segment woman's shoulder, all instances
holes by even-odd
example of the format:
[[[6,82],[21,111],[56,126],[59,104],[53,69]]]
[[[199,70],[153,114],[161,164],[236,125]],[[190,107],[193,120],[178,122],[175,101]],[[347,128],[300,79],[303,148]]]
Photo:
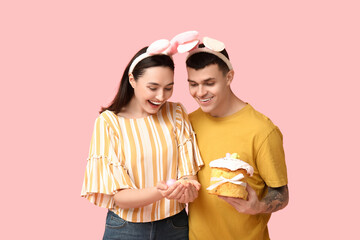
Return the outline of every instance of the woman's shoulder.
[[[165,105],[177,107],[177,106],[181,106],[183,105],[179,102],[175,102],[167,101],[165,104]]]
[[[104,125],[106,125],[115,130],[116,129],[117,129],[119,124],[118,117],[115,113],[109,110],[105,110],[97,117],[96,121],[100,121],[103,122]]]
[[[183,112],[187,113],[186,109],[182,103],[178,102],[169,102],[169,101],[166,103],[177,111]]]
[[[100,114],[98,117],[99,118],[103,118],[101,119],[107,120],[116,119],[117,117],[117,116],[114,112],[109,110],[106,110],[101,113]]]
[[[181,119],[187,118],[187,112],[184,106],[179,102],[169,102],[168,100],[164,106],[162,115],[163,114],[170,114],[172,117],[172,119],[177,121]]]

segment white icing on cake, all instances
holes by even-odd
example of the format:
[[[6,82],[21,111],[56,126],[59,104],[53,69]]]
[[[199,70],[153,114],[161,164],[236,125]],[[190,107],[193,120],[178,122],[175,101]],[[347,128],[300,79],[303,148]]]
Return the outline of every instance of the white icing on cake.
[[[226,168],[232,171],[234,171],[240,169],[245,169],[250,176],[252,176],[254,172],[254,170],[252,166],[245,162],[239,159],[230,158],[227,154],[227,157],[218,159],[211,161],[209,165],[214,168]]]

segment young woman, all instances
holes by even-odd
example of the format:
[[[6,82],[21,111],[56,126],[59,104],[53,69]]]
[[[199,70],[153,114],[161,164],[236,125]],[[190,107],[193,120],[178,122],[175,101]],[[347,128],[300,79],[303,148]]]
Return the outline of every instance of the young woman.
[[[185,110],[181,104],[166,101],[172,96],[174,81],[174,63],[169,53],[152,54],[144,47],[133,58],[125,69],[118,92],[111,104],[102,110],[95,122],[81,196],[98,206],[108,208],[105,231],[103,239],[188,239],[188,222],[185,210],[185,203],[192,201],[196,198],[200,185],[196,180],[195,175],[203,164],[196,144],[196,140]],[[164,183],[171,179],[181,179],[172,185]]]

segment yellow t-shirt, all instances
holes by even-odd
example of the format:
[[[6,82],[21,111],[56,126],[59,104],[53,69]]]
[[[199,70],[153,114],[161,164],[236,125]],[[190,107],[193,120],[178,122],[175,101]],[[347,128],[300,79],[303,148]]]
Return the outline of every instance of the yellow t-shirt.
[[[247,104],[245,107],[233,115],[221,118],[213,117],[199,109],[189,115],[190,119],[197,137],[198,144],[203,161],[205,165],[198,173],[198,178],[202,186],[197,199],[189,205],[189,235],[191,240],[198,239],[202,240],[223,239],[229,240],[233,239],[250,240],[255,240],[269,239],[267,224],[271,214],[266,214],[250,215],[237,212],[231,205],[214,195],[208,194],[206,189],[210,184],[210,170],[209,163],[213,160],[220,158],[225,157],[226,153],[239,153],[240,159],[250,164],[254,169],[254,175],[248,179],[248,183],[257,193],[259,200],[263,198],[267,191],[266,186],[275,187],[283,186],[287,184],[287,175],[283,148],[282,135],[279,129],[265,116],[254,109],[251,105]]]

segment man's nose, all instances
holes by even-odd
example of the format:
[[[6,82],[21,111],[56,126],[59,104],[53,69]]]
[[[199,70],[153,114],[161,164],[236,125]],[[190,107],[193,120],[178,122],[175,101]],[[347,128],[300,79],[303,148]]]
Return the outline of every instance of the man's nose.
[[[197,90],[197,96],[200,97],[207,95],[206,94],[206,89],[202,86],[200,84]]]

